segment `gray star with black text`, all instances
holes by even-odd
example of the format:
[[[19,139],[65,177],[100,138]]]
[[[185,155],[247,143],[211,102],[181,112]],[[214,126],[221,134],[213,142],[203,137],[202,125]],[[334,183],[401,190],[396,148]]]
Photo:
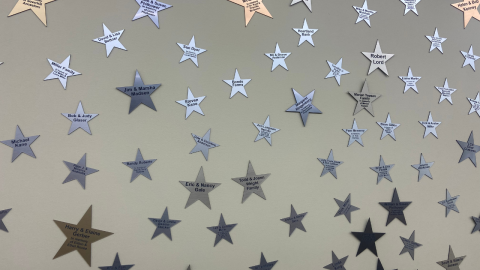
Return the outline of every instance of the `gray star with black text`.
[[[356,121],[356,119],[354,119],[353,124],[351,129],[341,129],[350,136],[349,139],[349,141],[347,147],[351,145],[352,143],[356,141],[357,142],[363,147],[363,142],[361,136],[368,130],[366,129],[358,129]]]
[[[133,182],[139,175],[143,175],[145,177],[150,180],[152,180],[150,174],[148,170],[148,167],[152,165],[156,160],[157,159],[145,160],[144,160],[140,150],[138,148],[136,156],[135,161],[123,162],[122,163],[132,169],[131,181],[129,182]]]
[[[467,142],[456,140],[459,145],[462,149],[463,150],[462,154],[458,163],[459,163],[468,158],[469,158],[476,168],[476,153],[480,151],[480,146],[474,144],[473,130],[471,133],[467,141]]]
[[[337,180],[336,167],[337,167],[342,164],[343,164],[343,161],[335,161],[333,155],[333,150],[331,150],[327,159],[316,158],[324,165],[324,167],[320,176],[321,177],[326,174],[329,173],[331,173]]]
[[[400,124],[392,123],[391,122],[390,114],[388,113],[387,117],[386,122],[377,122],[378,125],[383,129],[382,131],[381,140],[388,135],[396,141],[394,130],[400,126]]]
[[[437,132],[436,134],[436,129],[441,123],[442,122],[434,121],[433,120],[431,113],[430,111],[429,113],[428,120],[426,121],[419,121],[419,123],[423,125],[425,127],[424,138],[430,134],[430,133],[436,137],[438,140]]]
[[[414,230],[408,240],[405,238],[400,236],[401,239],[404,245],[403,249],[401,250],[400,255],[406,252],[408,252],[413,260],[414,260],[414,249],[419,247],[422,246],[422,245],[416,242],[415,241],[415,232]]]
[[[340,261],[332,250],[332,263],[326,266],[324,266],[324,269],[335,270],[346,270],[344,266],[345,263],[348,258],[348,255],[340,259]]]
[[[63,113],[61,114],[65,117],[71,121],[71,125],[68,134],[69,135],[76,130],[80,128],[84,130],[86,132],[91,135],[91,132],[89,127],[88,122],[97,116],[99,115],[97,114],[85,114],[81,101],[79,103],[75,114]]]
[[[238,224],[226,224],[222,214],[221,214],[218,226],[207,227],[209,230],[216,234],[215,243],[214,242],[214,247],[223,239],[224,239],[230,243],[233,244],[230,234],[230,231]]]
[[[438,264],[447,270],[460,270],[459,266],[463,261],[466,256],[456,257],[455,256],[451,247],[452,246],[449,246],[449,250],[448,259],[446,260],[437,262],[437,264]]]
[[[323,113],[312,104],[314,96],[315,90],[313,90],[308,94],[304,97],[297,92],[292,88],[296,103],[286,110],[286,112],[299,112],[304,126],[306,126],[306,124],[308,117],[309,113],[321,114]]]
[[[136,72],[133,86],[121,87],[117,87],[116,89],[131,97],[130,107],[129,114],[139,106],[143,104],[155,111],[156,109],[154,104],[150,96],[157,88],[161,86],[161,84],[145,85],[137,69]]]
[[[346,201],[342,201],[335,198],[334,199],[336,202],[339,208],[334,217],[341,216],[339,215],[344,215],[350,224],[351,222],[351,212],[355,211],[360,210],[360,209],[352,205],[351,204],[351,194],[349,194],[345,200]]]
[[[289,237],[294,231],[294,230],[298,228],[299,229],[305,232],[306,232],[306,230],[303,225],[302,222],[303,218],[306,216],[307,212],[299,214],[297,214],[292,204],[291,206],[291,213],[289,217],[281,219],[280,220],[290,225],[289,232]]]
[[[392,179],[389,172],[394,166],[396,164],[385,165],[384,161],[382,156],[380,154],[380,159],[379,166],[374,167],[370,167],[373,171],[377,172],[377,184],[384,178],[391,182],[392,182]]]
[[[256,128],[257,128],[259,132],[255,140],[255,142],[262,139],[263,137],[271,146],[272,144],[272,140],[271,135],[276,132],[280,130],[276,128],[270,127],[270,120],[268,115],[267,118],[264,123],[264,124],[253,123]]]
[[[69,175],[65,179],[62,184],[75,180],[77,180],[83,188],[84,190],[86,187],[86,176],[96,172],[98,172],[98,170],[91,168],[87,167],[86,164],[86,153],[82,157],[77,164],[71,163],[72,162],[63,161],[64,163],[70,171]]]
[[[10,161],[13,162],[20,154],[24,153],[34,158],[36,158],[36,157],[30,146],[40,135],[31,136],[27,137],[24,136],[19,126],[17,125],[15,134],[15,138],[10,140],[1,141],[1,143],[10,147],[13,148],[12,160]]]
[[[209,149],[217,147],[221,145],[219,145],[210,141],[210,137],[211,129],[209,129],[202,138],[192,133],[192,137],[193,137],[196,143],[195,147],[191,150],[190,154],[198,152],[202,152],[202,153],[204,157],[208,162]]]
[[[453,210],[458,213],[459,213],[459,211],[456,205],[456,201],[458,200],[459,195],[452,197],[449,192],[447,188],[446,191],[446,200],[443,200],[439,202],[438,203],[446,207],[446,218],[451,210]]]
[[[423,156],[423,153],[421,153],[420,160],[420,164],[418,164],[410,165],[414,168],[418,170],[418,183],[420,180],[424,175],[430,178],[430,179],[434,179],[433,178],[430,172],[430,168],[433,166],[434,162],[426,162]]]
[[[242,203],[252,194],[254,193],[265,200],[266,200],[263,190],[261,186],[264,181],[270,176],[270,173],[257,175],[255,172],[253,167],[250,161],[249,162],[247,172],[247,176],[243,177],[232,178],[232,180],[244,187],[244,190],[242,199]]]
[[[163,233],[164,234],[172,241],[171,228],[172,227],[181,222],[180,220],[175,220],[169,219],[168,208],[166,207],[164,212],[161,218],[149,218],[149,219],[156,227],[156,228],[153,235],[151,239],[153,239],[159,235]]]
[[[196,179],[194,182],[186,181],[179,181],[185,188],[191,192],[187,201],[185,208],[189,207],[191,205],[197,201],[201,201],[204,204],[211,210],[211,207],[208,193],[212,191],[220,185],[220,183],[214,183],[206,182],[203,170],[203,167],[201,167],[198,174]]]

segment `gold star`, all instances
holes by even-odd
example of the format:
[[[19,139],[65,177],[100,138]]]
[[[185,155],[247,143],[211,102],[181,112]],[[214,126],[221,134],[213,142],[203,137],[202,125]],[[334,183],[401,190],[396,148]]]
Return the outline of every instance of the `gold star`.
[[[18,2],[17,3],[8,16],[16,15],[17,14],[28,10],[32,10],[37,17],[43,22],[45,26],[47,25],[46,18],[45,4],[55,1],[56,0],[18,0]]]
[[[472,17],[478,20],[480,20],[480,15],[477,9],[480,3],[479,1],[465,0],[462,2],[460,2],[452,4],[451,5],[456,8],[464,12],[464,27],[465,29],[467,25]]]
[[[255,13],[256,12],[260,13],[271,18],[273,18],[262,2],[264,0],[227,0],[234,3],[235,3],[244,7],[245,11],[245,17],[246,25],[244,26],[247,26],[249,22]]]

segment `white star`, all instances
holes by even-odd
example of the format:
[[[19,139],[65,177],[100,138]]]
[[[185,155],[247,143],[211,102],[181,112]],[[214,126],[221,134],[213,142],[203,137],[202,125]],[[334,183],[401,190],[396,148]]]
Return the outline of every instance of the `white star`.
[[[349,72],[343,69],[342,66],[342,59],[344,58],[342,58],[336,63],[338,64],[334,64],[330,62],[327,59],[327,62],[331,70],[325,78],[325,79],[328,78],[335,77],[336,81],[337,81],[338,85],[340,85],[341,79],[341,75],[349,74]]]
[[[461,51],[462,54],[465,58],[465,60],[462,67],[465,67],[466,65],[470,65],[473,69],[475,72],[475,64],[474,62],[480,58],[480,57],[473,54],[473,49],[471,44],[469,51],[467,52]]]
[[[198,68],[198,65],[197,56],[202,53],[206,51],[205,49],[197,48],[195,44],[195,37],[193,36],[189,44],[187,45],[179,43],[176,44],[184,51],[184,53],[180,61],[180,63],[188,59],[192,60],[192,61]]]
[[[176,101],[179,104],[186,107],[186,115],[185,119],[187,119],[191,114],[194,111],[202,115],[204,115],[204,114],[200,107],[200,103],[204,100],[206,96],[198,97],[194,97],[190,89],[188,87],[187,98],[188,99]]]
[[[317,29],[309,29],[306,19],[304,19],[304,21],[303,28],[294,28],[292,29],[300,35],[300,37],[298,45],[299,46],[304,43],[302,42],[308,41],[313,47],[314,45],[314,43],[312,39],[312,35],[316,33],[319,30]]]
[[[428,120],[426,121],[419,121],[419,123],[423,125],[425,127],[424,138],[431,133],[432,134],[437,138],[438,138],[436,131],[436,127],[437,127],[442,123],[440,122],[434,122],[430,111],[429,113]]]
[[[111,52],[115,47],[123,50],[127,49],[121,44],[119,40],[124,31],[124,29],[113,33],[103,24],[103,26],[104,36],[98,38],[93,40],[94,41],[106,45],[106,48],[107,58]]]
[[[435,86],[437,90],[441,93],[441,97],[440,98],[439,103],[446,99],[453,105],[453,102],[451,98],[451,94],[452,94],[458,89],[449,88],[448,82],[446,78],[445,81],[445,82],[443,87],[439,87]]]
[[[361,21],[365,21],[368,25],[370,28],[370,16],[376,13],[378,11],[370,10],[368,9],[367,0],[365,0],[363,6],[361,7],[353,6],[353,8],[357,11],[358,15],[356,22],[356,24]]]
[[[414,90],[414,91],[418,93],[416,82],[422,78],[420,77],[414,77],[412,73],[410,66],[408,72],[407,76],[399,76],[400,79],[405,83],[404,92],[404,93],[410,89],[410,88]]]
[[[70,60],[70,54],[62,63],[58,63],[49,59],[47,59],[51,66],[53,70],[44,80],[44,81],[54,79],[59,79],[64,89],[66,89],[66,85],[67,83],[68,77],[73,76],[80,75],[82,74],[69,68]]]
[[[467,99],[470,103],[471,104],[471,108],[468,114],[470,115],[471,113],[476,112],[480,117],[480,93],[477,92],[477,95],[475,99],[471,99],[467,97]]]
[[[246,97],[248,97],[244,87],[247,84],[252,80],[250,79],[241,79],[239,75],[237,68],[235,72],[234,79],[232,80],[222,80],[233,88],[231,88],[231,93],[230,98],[232,98],[235,94],[239,92],[245,96]]]
[[[416,5],[422,0],[400,0],[405,6],[405,8],[404,15],[408,13],[409,11],[413,11],[417,16],[418,14],[416,7]]]
[[[381,138],[382,139],[388,135],[394,139],[396,141],[394,130],[398,127],[400,126],[400,124],[392,123],[391,122],[390,114],[388,112],[387,118],[385,123],[379,122],[376,123],[383,129],[382,133]]]
[[[158,29],[159,27],[158,16],[158,12],[169,8],[173,6],[154,0],[136,0],[139,6],[140,5],[139,9],[132,20],[133,21],[143,17],[148,16],[157,27]]]
[[[276,67],[280,65],[281,66],[288,71],[287,64],[286,66],[285,59],[292,53],[282,53],[277,43],[276,46],[275,53],[266,53],[265,55],[271,59],[272,61],[273,59],[272,67],[271,71],[273,71]]]
[[[427,36],[425,37],[431,41],[431,43],[430,52],[436,48],[443,54],[442,43],[448,39],[446,38],[439,37],[437,27],[435,30],[434,36]]]

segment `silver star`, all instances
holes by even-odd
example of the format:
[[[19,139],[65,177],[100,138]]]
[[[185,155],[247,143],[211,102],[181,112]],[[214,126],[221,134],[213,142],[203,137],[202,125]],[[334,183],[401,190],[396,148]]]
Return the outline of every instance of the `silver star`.
[[[281,130],[276,128],[270,127],[270,120],[268,115],[267,118],[264,123],[264,124],[253,123],[256,128],[257,128],[259,132],[255,140],[255,142],[262,139],[263,137],[271,146],[272,144],[272,140],[271,135],[276,132]]]
[[[449,250],[448,259],[446,260],[437,262],[437,264],[438,264],[447,270],[460,270],[459,266],[463,261],[466,256],[456,257],[455,256],[451,247],[452,246],[449,246]]]
[[[438,137],[436,132],[436,128],[442,123],[440,122],[434,122],[432,118],[431,112],[429,112],[428,120],[426,121],[419,121],[419,123],[423,125],[425,127],[424,138],[430,134],[430,133],[434,135],[437,139]]]
[[[346,270],[344,266],[348,257],[347,255],[339,260],[333,251],[332,252],[332,263],[326,266],[324,266],[324,269],[335,270]]]
[[[211,210],[211,207],[208,193],[212,191],[220,185],[220,183],[214,183],[206,182],[203,170],[203,167],[201,167],[196,179],[194,182],[186,181],[179,181],[185,188],[191,192],[187,201],[185,208],[189,207],[191,205],[197,201],[201,201],[204,204]]]
[[[249,267],[250,269],[255,270],[271,270],[278,261],[267,262],[262,251],[261,255],[260,264],[255,266]]]
[[[184,61],[190,59],[198,68],[198,63],[197,59],[198,55],[206,51],[207,50],[196,47],[195,41],[195,37],[193,35],[192,38],[188,45],[177,43],[178,46],[182,49],[184,53],[181,59],[180,58],[180,63]]]
[[[410,11],[414,12],[418,17],[418,13],[416,7],[416,5],[422,0],[399,0],[405,5],[405,9],[404,14],[405,15]]]
[[[61,114],[72,122],[69,130],[68,135],[69,135],[76,130],[80,128],[84,130],[86,132],[91,135],[91,132],[89,127],[88,122],[97,116],[99,115],[97,114],[85,114],[81,101],[80,101],[75,114],[63,113]]]
[[[369,88],[366,80],[365,79],[362,89],[360,93],[348,92],[357,102],[354,113],[354,115],[361,111],[363,109],[364,109],[369,112],[373,117],[374,115],[372,103],[382,95],[377,94],[373,94],[369,93]]]
[[[192,133],[192,135],[196,143],[196,146],[191,150],[190,154],[195,153],[201,151],[205,159],[208,161],[209,149],[217,147],[221,145],[219,145],[210,141],[210,135],[211,129],[209,129],[202,138]]]
[[[475,225],[472,231],[472,234],[477,231],[480,231],[480,218],[479,218],[472,216],[472,218],[475,223]],[[10,210],[9,208],[8,212]],[[2,210],[5,211],[7,210]]]
[[[273,53],[266,53],[264,54],[272,60],[273,60],[272,64],[272,68],[271,71],[272,71],[277,67],[280,65],[281,66],[288,71],[287,64],[286,66],[285,59],[292,53],[282,53],[277,43],[276,45],[275,52]]]
[[[356,207],[352,205],[351,204],[351,194],[349,194],[345,200],[346,201],[342,201],[335,198],[334,199],[336,202],[339,208],[334,217],[341,216],[339,215],[344,215],[350,224],[351,222],[351,212],[356,211],[361,209]]]
[[[301,28],[294,28],[292,29],[300,35],[300,37],[298,45],[299,46],[305,42],[305,41],[309,42],[313,47],[314,45],[314,43],[312,39],[313,34],[314,34],[319,30],[317,29],[310,29],[308,26],[306,19],[304,19],[303,27]],[[306,1],[310,1],[308,0],[303,0]]]
[[[152,180],[150,174],[148,170],[148,167],[152,165],[156,160],[157,159],[145,160],[144,159],[141,153],[140,149],[138,149],[137,152],[136,156],[135,161],[121,162],[125,165],[132,169],[131,181],[129,182],[133,182],[139,175],[143,175],[145,177],[150,180]]]
[[[343,164],[343,161],[335,161],[333,155],[333,150],[331,150],[327,159],[323,159],[317,158],[323,165],[324,167],[320,176],[321,177],[326,174],[329,173],[331,173],[337,180],[336,167],[337,167],[342,164]]]
[[[0,230],[2,230],[6,232],[8,232],[8,230],[5,225],[3,221],[3,218],[13,209],[11,208],[9,209],[1,210],[0,213]]]
[[[124,29],[113,33],[103,24],[103,26],[104,36],[94,39],[93,40],[93,41],[106,45],[106,49],[107,57],[109,56],[112,51],[115,47],[123,50],[127,50],[120,42],[119,40],[124,31]]]
[[[72,76],[81,75],[81,73],[69,68],[70,60],[70,54],[62,63],[58,63],[52,60],[48,59],[47,59],[53,70],[44,80],[44,81],[54,79],[58,79],[62,85],[65,90],[66,90],[68,77]]]
[[[477,95],[475,99],[471,99],[467,97],[467,99],[470,103],[471,104],[471,108],[468,114],[470,115],[471,113],[476,112],[479,117],[480,115],[480,92],[477,92]]]
[[[292,88],[296,103],[286,110],[286,112],[299,112],[304,126],[306,126],[306,124],[308,117],[309,113],[312,113],[321,114],[323,113],[312,104],[315,91],[316,90],[313,90],[308,94],[304,97],[297,92]]]
[[[407,76],[399,76],[400,79],[405,83],[404,92],[404,93],[410,89],[410,88],[414,90],[417,94],[418,92],[416,84],[421,78],[422,77],[414,77],[412,73],[410,66],[408,72]]]
[[[188,87],[187,95],[187,99],[183,100],[175,101],[179,104],[185,107],[186,107],[186,114],[185,119],[187,119],[191,114],[194,111],[202,115],[204,115],[204,114],[200,107],[200,103],[204,100],[206,96],[198,97],[194,97],[190,89]]]
[[[122,265],[120,262],[119,256],[118,255],[118,251],[117,253],[112,266],[108,266],[98,267],[102,270],[128,270],[134,266],[135,265]]]
[[[327,62],[331,70],[328,75],[324,78],[326,79],[327,78],[335,77],[336,81],[340,87],[341,75],[349,74],[349,72],[348,71],[343,69],[342,66],[342,59],[344,58],[342,58],[336,63],[338,64],[334,64],[330,62],[327,59]]]
[[[453,210],[458,213],[459,213],[459,211],[456,205],[456,201],[458,200],[459,195],[452,197],[449,192],[447,188],[446,191],[446,200],[443,200],[439,202],[438,203],[446,207],[446,218],[451,210]]]
[[[391,202],[379,202],[380,205],[386,209],[389,213],[387,219],[386,226],[387,226],[395,219],[397,219],[405,225],[407,225],[404,213],[404,209],[408,207],[412,202],[401,202],[398,195],[396,188],[395,187]]]
[[[292,0],[291,5],[294,5],[295,4],[303,1],[306,6],[310,11],[311,12],[312,12],[312,8],[311,3],[312,0]]]
[[[391,122],[390,114],[388,113],[387,117],[386,122],[382,123],[383,122],[377,122],[378,125],[383,129],[381,137],[381,140],[386,136],[388,135],[394,139],[396,141],[394,130],[398,127],[400,126],[400,124],[392,123]]]
[[[431,43],[430,52],[436,48],[443,54],[442,43],[448,39],[446,38],[439,37],[437,27],[435,30],[434,36],[427,36],[425,37],[431,41]]]
[[[366,129],[358,129],[357,124],[355,119],[354,118],[352,129],[341,129],[350,136],[349,139],[349,141],[347,147],[351,145],[352,143],[356,141],[357,142],[363,147],[363,142],[361,138],[361,136],[368,130]]]
[[[394,166],[396,164],[385,165],[384,161],[381,155],[380,154],[380,159],[379,166],[374,167],[370,167],[373,171],[377,172],[377,184],[384,178],[391,182],[392,182],[392,179],[389,172]]]
[[[232,178],[232,180],[241,185],[245,188],[244,189],[242,200],[242,204],[252,193],[258,194],[257,195],[265,200],[266,200],[266,198],[263,192],[261,185],[270,175],[270,173],[266,174],[257,175],[255,172],[253,167],[250,161],[249,162],[247,171],[247,175],[244,177]]]
[[[91,168],[87,167],[86,164],[86,154],[84,154],[84,155],[79,161],[77,164],[71,163],[72,162],[63,161],[64,163],[70,171],[69,175],[66,177],[62,184],[75,180],[77,180],[83,188],[84,190],[86,187],[86,176],[96,172],[98,172],[98,170]]]
[[[115,88],[118,90],[131,97],[130,107],[129,114],[134,110],[140,105],[143,104],[152,109],[156,111],[155,106],[150,96],[157,88],[161,86],[161,84],[145,85],[137,69],[136,72],[133,86],[119,87]]]
[[[173,6],[154,0],[136,0],[139,6],[140,5],[139,9],[132,20],[133,21],[143,17],[148,16],[157,27],[158,29],[159,27],[158,16],[158,12],[162,11],[163,10],[169,8]]]
[[[361,21],[365,21],[369,27],[371,27],[370,22],[370,16],[376,13],[378,11],[370,10],[368,8],[367,0],[365,0],[363,6],[361,7],[353,6],[353,7],[358,14],[357,21],[356,19],[356,24]]]
[[[473,54],[473,49],[472,45],[471,45],[468,52],[461,51],[462,55],[464,56],[465,60],[462,67],[465,67],[466,65],[470,65],[475,72],[475,64],[474,62],[480,58],[480,57]]]
[[[235,94],[239,92],[245,96],[246,97],[248,97],[244,87],[252,80],[250,79],[241,79],[239,75],[237,68],[235,72],[234,79],[232,80],[222,80],[226,83],[230,86],[231,86],[231,93],[230,98],[232,98]]]
[[[12,161],[10,162],[13,162],[20,154],[24,153],[34,158],[36,158],[36,157],[30,146],[40,135],[38,135],[27,137],[24,136],[19,126],[17,125],[15,134],[15,138],[10,140],[1,141],[3,144],[12,148],[13,148]]]
[[[476,153],[480,151],[480,146],[474,144],[473,130],[471,133],[466,143],[458,140],[456,140],[459,145],[462,149],[463,150],[462,154],[458,163],[459,163],[468,158],[470,159],[472,163],[476,166]]]
[[[451,95],[458,89],[449,88],[448,82],[446,77],[443,87],[439,87],[435,86],[435,87],[441,94],[440,98],[439,103],[446,99],[453,105],[453,100],[452,102]]]
[[[223,217],[223,214],[221,214],[218,226],[207,227],[209,230],[216,234],[215,243],[214,242],[214,247],[223,239],[224,239],[230,243],[233,244],[230,234],[230,231],[238,224],[226,224]]]
[[[159,235],[164,234],[172,241],[171,228],[181,222],[180,220],[175,220],[169,219],[168,208],[167,206],[161,218],[149,218],[149,219],[156,227],[156,228],[153,235],[151,239],[153,239]]]
[[[406,252],[408,252],[413,260],[414,260],[414,249],[419,247],[422,246],[422,245],[416,242],[415,241],[415,232],[414,230],[408,240],[405,238],[400,236],[401,239],[404,245],[403,249],[401,251],[400,255]]]
[[[384,54],[382,51],[378,39],[377,41],[374,52],[362,52],[366,58],[367,57],[371,62],[371,63],[368,74],[369,76],[374,70],[379,69],[383,72],[388,76],[388,70],[387,72],[386,62],[395,55],[393,54]]]
[[[302,222],[303,218],[306,216],[307,212],[299,214],[297,214],[292,204],[291,206],[291,213],[289,217],[281,219],[280,220],[290,225],[289,232],[289,238],[294,231],[294,230],[298,228],[299,229],[305,232],[306,232],[306,230],[303,225]]]
[[[418,183],[420,180],[424,175],[430,178],[430,179],[434,179],[433,178],[430,172],[430,168],[433,166],[434,162],[426,162],[423,156],[423,153],[421,153],[420,160],[420,164],[416,164],[412,165],[411,166],[417,170],[418,170]]]

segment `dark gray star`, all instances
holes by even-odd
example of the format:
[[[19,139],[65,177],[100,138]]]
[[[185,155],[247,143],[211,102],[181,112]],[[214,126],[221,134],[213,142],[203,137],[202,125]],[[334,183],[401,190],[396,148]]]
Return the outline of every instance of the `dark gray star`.
[[[214,242],[214,247],[223,239],[224,239],[230,243],[233,244],[230,234],[230,231],[238,224],[226,224],[223,217],[223,214],[221,214],[218,226],[207,227],[209,230],[216,234],[215,243]]]
[[[343,257],[340,261],[332,250],[332,263],[326,266],[324,266],[324,269],[335,270],[346,270],[344,266],[345,263],[348,257],[349,256]]]
[[[368,249],[376,256],[378,257],[375,242],[382,237],[385,233],[375,233],[373,232],[370,219],[369,219],[366,225],[364,232],[352,232],[352,233],[360,242],[360,243],[356,256],[357,256],[365,250]]]
[[[200,201],[204,204],[211,210],[211,207],[208,193],[212,191],[220,185],[220,183],[207,183],[204,176],[203,167],[201,167],[196,179],[195,182],[183,181],[179,181],[185,188],[191,192],[187,201],[185,208],[189,207],[191,205],[197,201]]]
[[[192,135],[196,143],[196,146],[191,150],[190,154],[201,151],[205,159],[208,161],[209,149],[217,147],[221,145],[219,145],[210,141],[210,137],[211,129],[209,129],[202,138],[192,133]]]
[[[133,182],[139,175],[143,175],[145,177],[150,180],[152,180],[148,170],[148,167],[152,165],[156,160],[157,159],[145,160],[144,160],[142,155],[140,149],[138,149],[135,161],[123,162],[122,163],[127,166],[133,170],[132,172],[131,181],[129,182]]]
[[[400,236],[401,239],[404,245],[404,246],[400,254],[400,255],[406,252],[408,252],[413,260],[414,260],[414,249],[419,247],[423,245],[420,244],[415,242],[415,232],[414,230],[409,238],[409,239],[404,238]]]
[[[459,266],[463,261],[466,256],[456,257],[455,256],[451,247],[452,246],[449,246],[449,250],[448,259],[446,260],[437,262],[437,264],[438,264],[447,270],[460,270]]]
[[[339,199],[334,198],[339,208],[334,217],[341,216],[339,215],[344,215],[347,219],[350,224],[351,222],[351,212],[355,211],[360,210],[360,209],[352,205],[351,204],[351,194],[349,194],[345,200],[346,201],[337,200]]]
[[[13,162],[20,154],[24,153],[34,158],[36,158],[36,157],[32,150],[30,146],[40,135],[33,136],[27,137],[24,136],[18,125],[17,125],[14,139],[2,141],[0,142],[2,143],[12,148],[13,148],[12,161],[10,162]]]
[[[403,223],[403,224],[407,225],[405,217],[403,212],[405,208],[406,208],[413,202],[400,202],[398,194],[396,189],[395,187],[391,203],[389,202],[379,202],[380,205],[385,208],[389,212],[386,224],[387,227],[389,223],[395,219],[397,219]]]
[[[343,161],[335,161],[333,155],[333,150],[331,150],[327,159],[323,159],[317,158],[324,166],[323,170],[320,176],[321,177],[324,175],[328,173],[331,173],[337,180],[336,167],[337,167],[342,164],[343,164]]]
[[[134,266],[135,265],[122,265],[120,262],[119,256],[118,255],[118,251],[117,253],[112,266],[108,266],[98,267],[102,270],[128,270]]]
[[[2,230],[6,232],[8,232],[8,230],[5,225],[3,221],[3,218],[13,209],[11,208],[9,209],[1,210],[0,213],[0,230]]]
[[[445,200],[438,202],[440,204],[446,207],[446,218],[451,210],[453,210],[459,213],[459,211],[456,205],[456,201],[458,200],[459,195],[452,197],[449,192],[447,188],[446,191],[446,200]]]
[[[389,172],[394,166],[396,164],[385,165],[385,164],[383,159],[381,155],[380,158],[379,166],[373,167],[369,167],[376,172],[377,172],[377,184],[384,178],[392,182],[392,179]]]
[[[137,69],[136,73],[133,86],[119,87],[115,88],[118,90],[131,97],[131,101],[130,105],[129,114],[134,110],[141,104],[143,104],[152,109],[156,111],[155,106],[150,96],[157,88],[161,86],[161,84],[145,85]]]
[[[418,183],[420,180],[424,175],[430,178],[430,179],[434,179],[433,178],[430,172],[430,168],[433,166],[434,162],[426,162],[423,156],[423,153],[421,153],[420,162],[420,164],[418,164],[410,165],[414,168],[418,170]]]
[[[305,232],[306,232],[306,230],[303,225],[302,222],[303,218],[306,216],[307,212],[299,214],[297,214],[292,204],[291,207],[291,213],[289,217],[281,219],[280,220],[290,225],[289,234],[290,237],[293,232],[297,228]]]
[[[233,178],[231,179],[244,187],[244,190],[242,199],[242,203],[253,193],[257,194],[257,195],[265,200],[266,200],[266,198],[263,192],[261,185],[270,175],[270,173],[266,174],[256,175],[256,174],[252,165],[250,161],[249,162],[247,171],[247,175],[245,177],[241,177]]]
[[[312,104],[312,103],[315,91],[315,90],[311,91],[309,94],[304,97],[297,92],[292,88],[293,93],[296,101],[296,103],[288,109],[285,111],[290,112],[296,112],[300,113],[301,118],[304,125],[305,127],[308,117],[309,113],[312,113],[321,114],[323,113]]]
[[[86,152],[84,155],[77,164],[72,163],[65,161],[64,162],[64,163],[70,171],[70,173],[63,182],[62,184],[75,180],[77,180],[84,189],[86,188],[86,176],[93,173],[97,172],[98,170],[91,168],[87,167],[86,164]]]
[[[473,130],[471,133],[466,143],[458,140],[456,140],[459,145],[462,149],[463,151],[459,161],[459,163],[468,158],[469,158],[476,168],[476,153],[480,151],[480,146],[474,144]]]
[[[163,233],[164,234],[172,241],[171,228],[172,227],[181,222],[180,220],[173,220],[169,219],[168,208],[167,206],[161,218],[149,218],[149,219],[156,227],[156,229],[151,239],[153,239],[159,235]]]
[[[260,264],[255,266],[249,267],[250,269],[255,270],[271,270],[278,261],[267,262],[262,251],[261,255]]]
[[[477,231],[480,231],[480,216],[479,218],[472,216],[472,218],[475,223],[475,225],[472,231],[472,234]],[[2,210],[5,211],[7,210]],[[0,213],[2,213],[1,211]],[[1,222],[0,224],[1,226]]]

